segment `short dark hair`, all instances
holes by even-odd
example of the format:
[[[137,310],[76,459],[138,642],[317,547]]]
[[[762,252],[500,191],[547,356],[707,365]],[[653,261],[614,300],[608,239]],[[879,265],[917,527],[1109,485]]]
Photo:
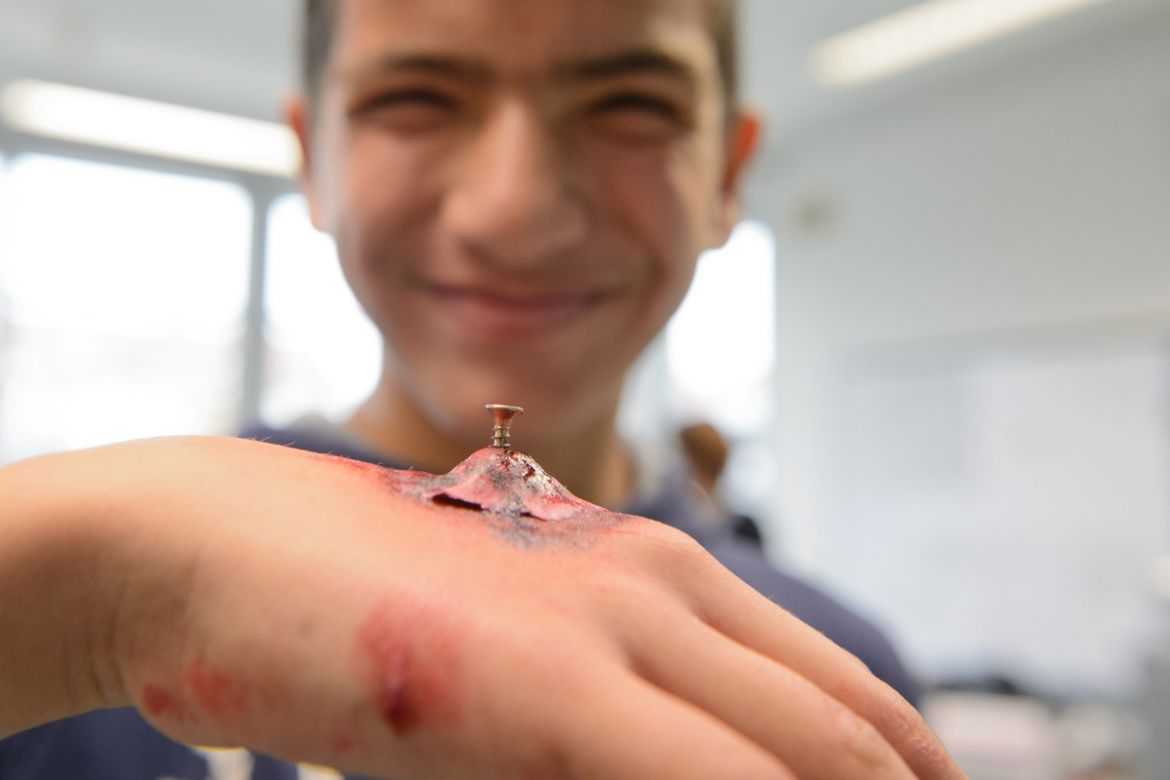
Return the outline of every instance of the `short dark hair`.
[[[302,47],[302,77],[305,90],[311,104],[315,104],[320,91],[336,28],[339,0],[306,0]],[[738,67],[737,0],[708,0],[712,35],[716,43],[718,63],[727,109],[733,112],[738,101],[739,73]]]
[[[324,73],[335,35],[338,13],[338,0],[306,0],[302,31],[302,84],[311,104],[315,104],[321,90]]]

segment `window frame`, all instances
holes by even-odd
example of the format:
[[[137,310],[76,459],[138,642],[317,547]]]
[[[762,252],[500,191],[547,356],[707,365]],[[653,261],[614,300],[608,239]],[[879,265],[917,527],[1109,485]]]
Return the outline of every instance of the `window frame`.
[[[296,179],[237,170],[44,137],[17,131],[0,122],[0,176],[6,176],[13,162],[28,154],[41,154],[155,172],[168,173],[229,183],[240,187],[251,201],[251,245],[249,249],[247,295],[243,335],[238,368],[239,395],[235,423],[237,429],[258,418],[265,379],[264,293],[266,269],[265,265],[268,243],[268,213],[273,203],[282,195],[300,193]]]

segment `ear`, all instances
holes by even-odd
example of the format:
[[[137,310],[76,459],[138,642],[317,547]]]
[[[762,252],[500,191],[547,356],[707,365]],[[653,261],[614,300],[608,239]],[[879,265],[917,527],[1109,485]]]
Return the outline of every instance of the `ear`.
[[[721,186],[721,197],[718,240],[720,245],[726,241],[741,216],[741,190],[743,177],[759,145],[763,124],[760,115],[753,110],[740,108],[728,129]]]
[[[313,124],[307,99],[303,93],[297,93],[284,100],[284,115],[286,124],[294,134],[299,145],[302,160],[299,177],[301,188],[307,200],[313,225],[319,230],[324,230],[319,199],[316,193],[313,159]]]

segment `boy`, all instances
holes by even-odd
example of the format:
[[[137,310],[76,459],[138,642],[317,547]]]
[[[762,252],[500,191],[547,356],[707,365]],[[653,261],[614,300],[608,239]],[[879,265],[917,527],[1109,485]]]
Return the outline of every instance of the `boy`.
[[[571,543],[520,547],[387,492],[377,470],[256,442],[197,438],[134,443],[37,459],[0,470],[7,515],[0,532],[0,734],[102,707],[134,706],[154,727],[187,744],[236,745],[383,777],[953,777],[962,775],[910,707],[849,654],[754,592],[676,530],[630,518],[613,534],[587,530]],[[625,370],[680,302],[700,251],[722,242],[735,219],[737,185],[756,138],[755,121],[735,110],[727,2],[708,0],[337,0],[311,4],[308,97],[291,103],[288,116],[305,150],[305,185],[316,224],[334,234],[346,277],[385,338],[383,376],[375,393],[333,438],[382,459],[442,472],[485,443],[484,402],[519,403],[527,408],[516,442],[580,496],[608,507],[626,506],[635,496],[636,472],[613,427]],[[199,777],[204,769],[124,708],[42,726],[0,745],[0,776]],[[873,631],[815,592],[767,572],[758,558],[729,547],[716,550],[745,577],[807,606],[826,630],[869,649]],[[292,776],[292,765],[256,757],[252,776]]]

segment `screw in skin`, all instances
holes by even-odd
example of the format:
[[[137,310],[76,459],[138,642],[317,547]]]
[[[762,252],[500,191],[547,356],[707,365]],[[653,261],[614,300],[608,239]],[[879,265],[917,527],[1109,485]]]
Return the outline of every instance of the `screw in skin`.
[[[492,446],[506,450],[510,449],[510,429],[513,419],[524,412],[523,407],[501,404],[489,404],[485,407],[493,416],[495,424],[493,431]]]

